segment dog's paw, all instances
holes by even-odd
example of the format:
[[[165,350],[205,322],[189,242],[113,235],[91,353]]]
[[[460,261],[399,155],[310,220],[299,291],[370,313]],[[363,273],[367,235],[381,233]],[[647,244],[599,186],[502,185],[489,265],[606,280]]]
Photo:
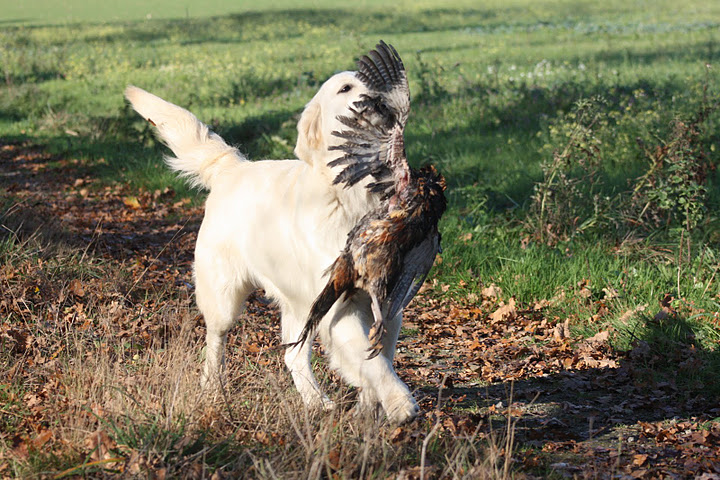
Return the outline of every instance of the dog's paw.
[[[375,393],[372,389],[362,388],[359,392],[357,399],[357,403],[353,410],[353,413],[356,418],[363,419],[371,419],[374,421],[378,421],[382,418],[383,410],[382,406]]]
[[[320,404],[321,402],[321,407],[323,411],[327,412],[335,409],[337,407],[336,406],[335,402],[330,399],[325,395],[323,395]]]
[[[372,410],[376,409],[380,406],[380,402],[375,391],[369,388],[361,388],[359,392],[357,397],[358,407],[363,410]]]
[[[419,415],[420,410],[419,406],[411,394],[407,393],[407,394],[398,395],[388,400],[384,406],[389,422],[396,424],[402,424],[410,421]]]
[[[384,412],[381,405],[378,403],[373,406],[370,406],[357,403],[351,411],[352,416],[355,422],[360,423],[369,422],[378,426],[383,420],[384,416]]]
[[[313,410],[332,411],[336,406],[335,402],[331,400],[328,396],[313,389],[309,391],[301,392],[301,397],[304,403],[309,409]]]

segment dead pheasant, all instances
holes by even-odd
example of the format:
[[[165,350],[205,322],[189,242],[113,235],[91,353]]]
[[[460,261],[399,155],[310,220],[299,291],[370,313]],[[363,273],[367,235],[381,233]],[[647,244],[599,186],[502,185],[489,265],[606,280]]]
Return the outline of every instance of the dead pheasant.
[[[385,320],[393,319],[414,297],[429,271],[440,248],[439,221],[446,207],[444,178],[431,166],[416,171],[409,167],[405,153],[403,134],[409,111],[410,99],[406,73],[400,57],[392,46],[380,42],[375,49],[358,61],[358,77],[371,91],[356,103],[351,116],[338,118],[350,129],[332,133],[346,142],[333,148],[344,153],[330,166],[345,166],[334,181],[350,186],[371,175],[374,179],[367,188],[381,195],[383,201],[379,207],[365,216],[350,232],[344,249],[328,271],[329,281],[314,303],[298,343],[304,342],[336,301],[362,290],[370,296],[374,322],[370,330],[371,358],[379,353]]]

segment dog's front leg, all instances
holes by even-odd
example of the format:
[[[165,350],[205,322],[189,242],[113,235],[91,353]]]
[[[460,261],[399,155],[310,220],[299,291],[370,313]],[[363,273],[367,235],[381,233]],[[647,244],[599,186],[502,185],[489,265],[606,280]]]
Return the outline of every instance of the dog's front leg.
[[[384,329],[384,333],[381,340],[381,355],[385,357],[392,366],[393,362],[398,338],[402,322],[402,312],[395,317],[395,318],[385,322]],[[376,389],[365,388],[360,393],[358,397],[359,405],[360,410],[376,415],[378,409],[382,407],[381,402],[377,395]]]
[[[333,320],[321,328],[322,339],[327,348],[332,368],[338,371],[347,382],[362,389],[360,396],[361,408],[373,410],[379,402],[392,423],[403,423],[417,416],[419,408],[409,389],[399,378],[395,372],[392,363],[396,341],[402,316],[398,316],[386,325],[387,330],[383,342],[383,350],[381,355],[368,360],[367,350],[370,346],[368,334],[372,316],[352,301],[348,307],[338,311]]]

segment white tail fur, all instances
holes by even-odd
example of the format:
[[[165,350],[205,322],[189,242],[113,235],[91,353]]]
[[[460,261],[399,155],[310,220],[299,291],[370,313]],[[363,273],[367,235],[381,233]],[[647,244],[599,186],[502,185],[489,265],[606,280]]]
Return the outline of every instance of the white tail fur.
[[[193,185],[211,189],[214,180],[218,174],[240,161],[247,161],[237,149],[230,146],[218,135],[213,132],[190,112],[135,86],[128,86],[125,91],[125,96],[137,112],[157,128],[158,135],[174,153],[175,157],[166,157],[166,161],[173,170],[177,171]]]

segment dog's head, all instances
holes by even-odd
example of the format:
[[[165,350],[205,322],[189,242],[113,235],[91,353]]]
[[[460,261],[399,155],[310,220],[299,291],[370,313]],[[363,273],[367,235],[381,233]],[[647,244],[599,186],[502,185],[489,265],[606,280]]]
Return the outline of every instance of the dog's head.
[[[338,115],[348,116],[353,103],[359,100],[361,95],[369,92],[361,81],[357,79],[354,72],[342,72],[333,76],[323,84],[318,92],[306,106],[298,124],[298,137],[295,149],[296,156],[311,165],[322,168],[334,158],[328,149],[331,145],[340,143],[340,139],[332,135],[332,131],[341,131],[344,127],[337,119]],[[322,166],[316,163],[322,161]]]

